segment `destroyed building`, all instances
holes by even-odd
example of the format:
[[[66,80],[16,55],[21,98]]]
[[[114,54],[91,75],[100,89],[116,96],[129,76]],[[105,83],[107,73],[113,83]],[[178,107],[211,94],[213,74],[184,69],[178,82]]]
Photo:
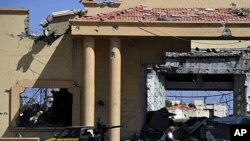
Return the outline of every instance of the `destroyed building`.
[[[95,0],[80,0],[86,7],[81,11],[68,11],[52,13],[42,24],[44,31],[44,36],[35,37],[29,34],[27,21],[30,12],[26,9],[0,9],[0,57],[1,61],[0,78],[1,82],[0,89],[0,137],[14,137],[19,133],[26,137],[39,137],[43,140],[51,136],[52,132],[58,132],[62,127],[45,127],[41,128],[29,127],[17,127],[17,121],[20,111],[20,94],[27,88],[53,88],[66,89],[72,96],[71,126],[84,125],[93,126],[98,118],[110,126],[123,125],[123,127],[110,130],[109,135],[111,141],[130,139],[140,132],[146,121],[147,109],[151,108],[157,111],[162,103],[160,94],[158,99],[151,99],[147,97],[147,92],[162,91],[169,86],[173,88],[186,85],[173,85],[167,81],[163,84],[157,83],[157,87],[147,87],[147,81],[148,65],[159,67],[153,71],[189,73],[187,69],[180,69],[183,67],[177,65],[178,61],[190,57],[192,61],[191,49],[211,48],[207,51],[213,52],[212,47],[216,50],[222,46],[228,50],[234,48],[237,53],[226,52],[223,57],[229,58],[228,66],[236,65],[236,69],[228,68],[222,71],[212,70],[216,73],[232,73],[229,78],[230,82],[224,83],[224,88],[233,87],[235,93],[234,110],[234,115],[247,115],[249,110],[248,100],[246,96],[249,92],[248,88],[249,82],[248,77],[248,61],[236,64],[241,55],[239,48],[246,48],[250,45],[248,41],[250,31],[249,24],[250,18],[249,14],[250,6],[248,0],[238,0],[236,4],[230,5],[231,1],[225,0],[204,0],[200,1],[172,0],[128,0],[100,3]],[[204,73],[211,70],[206,69],[196,70],[192,73]],[[209,59],[205,63],[208,67],[215,59]],[[200,46],[203,42],[207,47]],[[198,52],[194,57],[200,57]],[[215,58],[221,56],[215,53]],[[247,54],[244,59],[249,59]],[[222,78],[228,80],[227,76]],[[204,56],[205,61],[208,56]]]

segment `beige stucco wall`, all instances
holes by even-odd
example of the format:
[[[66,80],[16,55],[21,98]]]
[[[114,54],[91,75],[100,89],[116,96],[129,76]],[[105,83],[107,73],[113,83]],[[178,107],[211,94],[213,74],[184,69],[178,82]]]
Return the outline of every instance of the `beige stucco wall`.
[[[16,136],[14,135],[19,132],[23,133],[23,137],[36,136],[51,136],[50,132],[54,132],[54,130],[49,132],[47,131],[34,130],[33,133],[23,129],[21,130],[14,130],[9,128],[10,118],[10,97],[11,93],[9,90],[20,80],[26,80],[24,79],[33,80],[41,79],[44,80],[73,80],[72,67],[72,54],[73,44],[71,36],[69,35],[62,36],[50,45],[47,45],[47,43],[41,40],[34,42],[34,40],[26,37],[17,36],[26,31],[24,22],[28,15],[28,12],[23,12],[12,10],[6,12],[6,10],[0,10],[0,61],[0,83],[1,81],[0,90],[0,114],[0,124],[0,137]]]
[[[9,34],[16,35],[17,35],[24,31],[25,25],[25,20],[28,16],[28,10],[24,9],[16,9],[14,10],[10,9],[6,9],[0,8],[0,28],[1,26],[0,30],[1,36],[6,35],[11,35]]]
[[[222,8],[220,7],[226,8],[231,6],[229,5],[233,2],[235,3],[237,7],[246,7],[250,5],[249,1],[247,0],[239,0],[235,1],[229,0],[219,0],[221,1],[215,0],[120,0],[121,3],[119,7],[115,8],[102,7],[97,9],[96,7],[86,7],[87,10],[88,8],[88,15],[96,15],[94,14],[109,12],[120,9],[125,9],[137,6],[142,5],[148,6],[154,8],[163,8],[167,7],[180,8],[190,8],[195,7],[214,8]],[[88,0],[84,0],[86,1],[88,1]]]
[[[0,79],[1,83],[0,88],[0,96],[1,96],[0,101],[1,105],[0,108],[0,113],[4,113],[5,114],[0,114],[0,124],[1,122],[0,131],[0,136],[4,136],[3,135],[8,127],[9,120],[9,93],[5,92],[6,90],[10,90],[11,86],[15,83],[13,80],[16,76],[12,74],[11,68],[9,64],[10,62],[12,57],[17,51],[18,42],[17,35],[24,31],[24,21],[27,16],[27,14],[18,14],[10,12],[11,13],[4,11],[0,11],[0,44],[0,57],[1,61],[0,70]],[[13,52],[16,51],[15,53]]]

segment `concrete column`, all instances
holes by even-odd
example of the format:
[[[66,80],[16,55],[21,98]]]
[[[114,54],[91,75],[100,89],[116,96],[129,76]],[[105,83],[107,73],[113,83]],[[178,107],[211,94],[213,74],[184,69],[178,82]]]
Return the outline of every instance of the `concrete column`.
[[[84,72],[83,79],[83,93],[81,99],[82,103],[81,124],[85,126],[94,126],[95,123],[94,122],[95,98],[95,55],[94,50],[95,46],[95,42],[93,37],[84,37],[83,59],[84,64],[83,69],[84,69],[83,74]]]
[[[245,84],[246,76],[244,75],[234,75],[234,96],[233,109],[233,113],[235,116],[239,116],[247,114],[246,113],[246,97]]]
[[[245,85],[246,99],[246,115],[249,116],[250,114],[250,75],[248,72],[246,75]]]
[[[110,126],[116,126],[121,124],[121,50],[121,42],[119,38],[117,37],[112,37],[110,41],[111,46],[110,47],[110,106],[110,117],[109,115],[110,121]],[[119,141],[120,139],[120,128],[114,128],[110,130],[109,135],[109,140],[112,141]]]

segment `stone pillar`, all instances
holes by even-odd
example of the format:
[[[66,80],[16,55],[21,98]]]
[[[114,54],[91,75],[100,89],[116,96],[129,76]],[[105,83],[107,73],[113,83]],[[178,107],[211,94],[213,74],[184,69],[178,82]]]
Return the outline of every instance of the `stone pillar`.
[[[121,124],[121,42],[119,38],[117,37],[112,37],[110,41],[110,81],[109,79],[110,87],[110,111],[109,119],[110,123],[110,126],[116,126]],[[109,140],[112,141],[119,141],[120,139],[120,128],[114,128],[110,130],[109,135]]]
[[[84,69],[83,74],[84,72],[83,79],[83,91],[81,99],[82,105],[81,121],[81,125],[88,126],[94,126],[95,123],[94,122],[95,98],[95,54],[94,50],[95,46],[95,41],[93,37],[84,37],[83,59],[84,64],[83,69]]]
[[[238,116],[245,115],[246,113],[246,97],[245,82],[246,78],[245,75],[241,75],[238,74],[234,75],[234,91],[233,96],[234,94],[233,98],[234,96],[233,102],[234,100],[233,105],[233,112],[234,116]]]

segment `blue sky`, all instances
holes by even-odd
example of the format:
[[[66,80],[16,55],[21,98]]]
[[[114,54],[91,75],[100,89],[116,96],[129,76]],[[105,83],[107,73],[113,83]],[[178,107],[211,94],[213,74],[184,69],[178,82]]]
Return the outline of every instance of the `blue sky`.
[[[0,8],[24,8],[29,9],[30,19],[30,28],[32,32],[38,32],[42,29],[41,28],[39,25],[42,20],[46,19],[47,16],[53,12],[58,11],[60,11],[72,9],[83,9],[83,5],[78,1],[80,0],[0,0]]]
[[[202,100],[207,104],[221,104],[227,106],[227,111],[229,114],[233,114],[233,91],[187,91],[171,90],[167,90],[166,93],[165,98],[169,100],[178,100],[186,104],[195,102],[193,101],[196,100]]]

